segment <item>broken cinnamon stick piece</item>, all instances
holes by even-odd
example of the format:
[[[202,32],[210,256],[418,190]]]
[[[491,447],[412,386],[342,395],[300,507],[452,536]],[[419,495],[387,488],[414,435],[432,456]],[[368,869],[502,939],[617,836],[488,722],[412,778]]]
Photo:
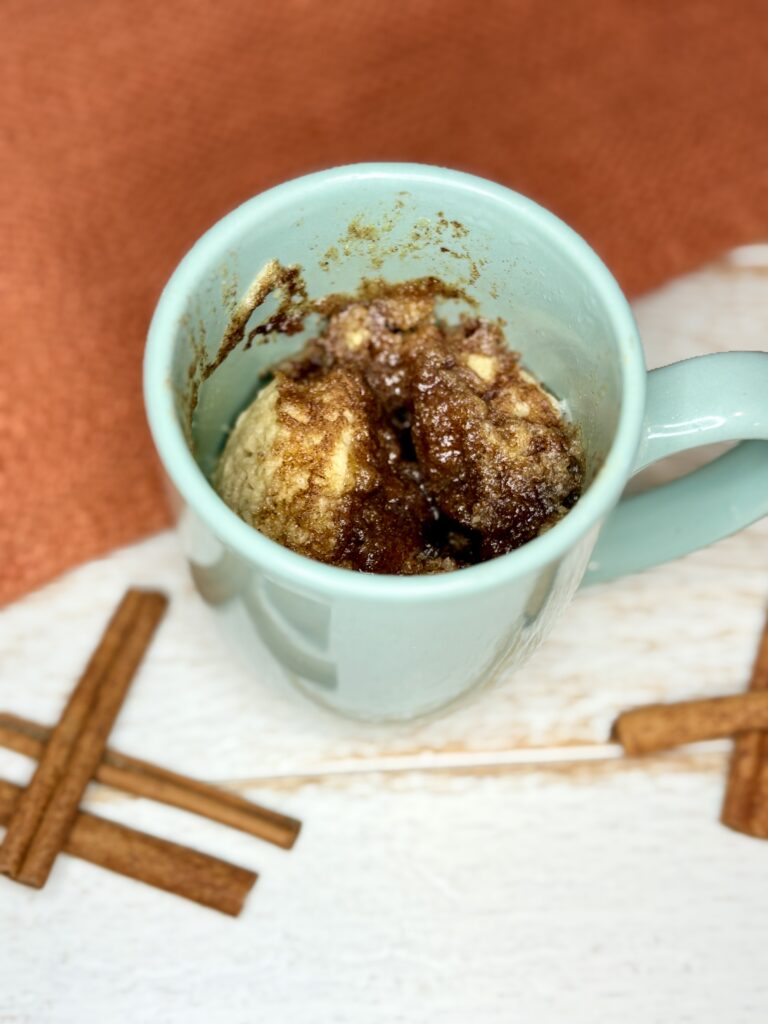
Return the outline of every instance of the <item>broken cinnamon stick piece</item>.
[[[667,704],[653,704],[633,709],[619,715],[613,726],[612,735],[621,744],[628,755],[636,756],[701,741],[727,737],[752,729],[768,730],[768,691]]]
[[[759,838],[768,838],[768,733],[755,730],[737,736],[734,745],[721,818],[722,823],[731,828]],[[753,667],[750,684],[750,693],[768,692],[768,618],[766,621]]]
[[[64,851],[73,856],[233,916],[239,914],[247,895],[258,878],[254,872],[184,846],[155,837],[81,811],[76,817],[64,844]],[[12,783],[0,779],[0,826],[8,823],[23,791]]]
[[[161,593],[131,589],[125,595],[53,732],[30,783],[23,793],[10,820],[7,833],[0,851],[0,870],[25,883],[38,888],[43,885],[74,821],[83,792],[103,755],[109,733],[139,664],[167,605],[167,599]]]
[[[248,833],[287,849],[293,846],[302,825],[298,820],[263,807],[230,792],[107,748],[94,774],[95,780],[119,790],[180,808]],[[30,757],[39,759],[51,734],[51,730],[34,722],[9,713],[0,713],[0,745]]]

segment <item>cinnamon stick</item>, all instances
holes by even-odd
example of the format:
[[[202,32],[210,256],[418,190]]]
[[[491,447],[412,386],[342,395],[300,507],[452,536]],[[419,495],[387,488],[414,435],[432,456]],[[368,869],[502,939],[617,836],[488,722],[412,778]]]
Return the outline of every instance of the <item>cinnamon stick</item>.
[[[752,730],[739,736],[735,740],[722,812],[721,820],[726,826],[759,838],[768,838],[768,733]],[[754,694],[768,692],[768,618],[764,627],[753,667],[750,684],[750,692]]]
[[[94,774],[95,780],[119,790],[180,808],[248,833],[287,849],[293,846],[302,824],[295,819],[260,806],[237,795],[200,781],[180,775],[148,762],[137,759],[108,748]],[[34,722],[9,713],[0,713],[0,745],[30,757],[39,759],[51,734],[51,730]]]
[[[0,850],[0,872],[14,876],[19,869],[38,824],[43,809],[63,773],[72,747],[93,699],[94,692],[120,645],[135,613],[136,595],[129,593],[123,600],[113,616],[98,646],[94,652],[58,724],[55,738],[48,746],[32,781],[16,805],[13,819]]]
[[[258,877],[254,872],[184,846],[143,833],[81,811],[76,817],[64,843],[64,851],[73,856],[233,916],[239,914],[247,895]],[[10,782],[0,779],[0,825],[6,825],[12,818],[22,790]]]
[[[33,778],[16,805],[0,853],[0,871],[36,888],[43,885],[74,821],[83,792],[102,757],[110,730],[147,646],[167,606],[166,596],[155,592],[130,589],[119,605],[47,744]]]
[[[621,744],[628,755],[640,755],[700,741],[732,736],[748,730],[768,730],[768,691],[666,704],[653,704],[633,709],[619,715],[613,726],[612,735]]]

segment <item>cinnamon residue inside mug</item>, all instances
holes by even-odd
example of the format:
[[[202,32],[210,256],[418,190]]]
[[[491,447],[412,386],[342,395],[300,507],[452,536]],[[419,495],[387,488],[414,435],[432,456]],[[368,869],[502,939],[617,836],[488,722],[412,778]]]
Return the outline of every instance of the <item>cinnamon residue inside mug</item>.
[[[330,314],[326,330],[294,357],[274,367],[272,379],[238,419],[219,461],[214,482],[223,500],[250,525],[294,551],[329,564],[372,573],[405,574],[432,573],[462,568],[514,550],[554,525],[579,500],[584,478],[584,456],[577,429],[567,421],[557,401],[520,365],[519,356],[507,348],[501,325],[476,315],[449,326],[435,317],[435,290],[423,279],[389,287],[379,297],[345,303]]]

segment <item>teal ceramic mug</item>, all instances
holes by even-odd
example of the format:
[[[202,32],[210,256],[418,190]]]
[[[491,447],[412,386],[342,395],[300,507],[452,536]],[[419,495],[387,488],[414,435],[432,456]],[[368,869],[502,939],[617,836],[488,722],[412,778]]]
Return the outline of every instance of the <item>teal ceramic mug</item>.
[[[462,173],[420,165],[368,164],[328,170],[289,182],[249,200],[210,229],[183,259],[164,290],[151,324],[145,362],[145,399],[153,438],[176,497],[181,533],[198,589],[257,669],[271,656],[303,691],[342,713],[372,719],[402,719],[434,711],[523,662],[542,640],[581,582],[604,580],[673,558],[735,531],[768,512],[768,353],[731,353],[705,356],[646,373],[641,344],[628,303],[608,270],[580,237],[545,209],[506,188]],[[454,573],[416,577],[370,576],[317,563],[280,546],[241,521],[220,499],[207,479],[235,416],[252,398],[260,370],[298,346],[318,327],[310,321],[303,335],[237,348],[201,387],[191,429],[186,424],[190,366],[200,355],[211,360],[248,287],[265,264],[272,259],[301,265],[311,297],[354,290],[364,276],[400,280],[429,274],[464,285],[485,316],[505,318],[508,343],[522,354],[523,363],[560,398],[581,428],[588,461],[588,486],[576,506],[553,529],[510,554]],[[686,478],[619,502],[628,479],[649,463],[684,449],[732,439],[744,442]]]

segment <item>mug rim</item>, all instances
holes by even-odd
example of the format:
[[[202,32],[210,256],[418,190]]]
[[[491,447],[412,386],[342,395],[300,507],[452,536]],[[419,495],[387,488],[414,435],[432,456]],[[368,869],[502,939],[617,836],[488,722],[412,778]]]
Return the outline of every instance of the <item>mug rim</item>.
[[[287,181],[249,199],[216,222],[193,245],[174,270],[159,299],[149,327],[143,370],[144,400],[151,433],[162,466],[179,494],[221,542],[251,563],[302,589],[351,598],[406,602],[443,599],[459,594],[465,596],[510,582],[559,559],[604,518],[618,500],[632,469],[639,442],[645,404],[646,370],[639,333],[628,302],[612,274],[585,240],[555,215],[527,197],[501,185],[464,172],[422,164],[378,162],[347,165],[319,171]],[[175,336],[191,290],[213,262],[235,246],[245,221],[253,222],[301,193],[302,198],[329,185],[374,178],[406,185],[430,182],[481,195],[506,207],[549,237],[575,261],[600,299],[611,323],[619,357],[622,392],[618,424],[606,458],[585,493],[568,513],[545,533],[506,554],[464,569],[438,574],[407,576],[371,574],[325,564],[289,550],[249,525],[227,506],[206,478],[189,449],[176,412],[171,366]]]

